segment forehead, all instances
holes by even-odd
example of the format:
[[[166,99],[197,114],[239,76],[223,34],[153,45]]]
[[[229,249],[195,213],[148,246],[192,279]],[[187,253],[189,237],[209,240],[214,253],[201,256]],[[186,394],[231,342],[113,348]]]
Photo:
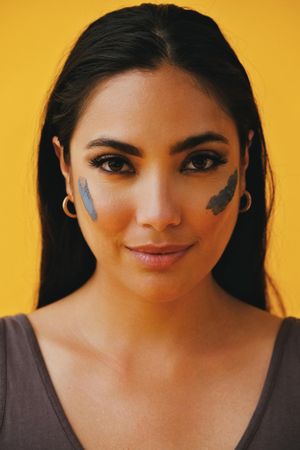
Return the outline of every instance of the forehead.
[[[226,135],[229,141],[233,143],[237,143],[237,134],[234,121],[227,115],[215,99],[188,73],[178,68],[166,65],[152,71],[132,70],[113,76],[107,80],[99,83],[89,96],[73,134],[72,140],[80,141],[82,144],[102,133],[109,134],[117,138],[123,138],[136,144],[144,145],[145,139],[149,144],[161,142],[171,143],[187,135],[209,131],[215,131]]]

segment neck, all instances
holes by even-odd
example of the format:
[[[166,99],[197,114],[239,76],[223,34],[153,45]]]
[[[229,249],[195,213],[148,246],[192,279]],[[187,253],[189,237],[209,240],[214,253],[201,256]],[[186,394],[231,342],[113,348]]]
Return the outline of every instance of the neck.
[[[100,277],[97,271],[78,292],[76,307],[76,311],[79,334],[95,349],[102,349],[118,358],[135,358],[139,355],[148,355],[154,353],[163,357],[173,355],[177,357],[188,352],[199,351],[203,353],[223,339],[222,332],[232,314],[236,301],[221,289],[210,274],[190,291],[184,293],[180,296],[151,297],[130,291],[116,283],[116,278],[111,279],[102,272]]]

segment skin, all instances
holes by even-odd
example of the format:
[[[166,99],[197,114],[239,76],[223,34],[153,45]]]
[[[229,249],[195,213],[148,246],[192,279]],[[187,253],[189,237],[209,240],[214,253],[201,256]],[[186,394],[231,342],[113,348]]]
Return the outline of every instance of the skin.
[[[236,125],[215,100],[204,91],[189,74],[166,64],[153,72],[128,71],[99,84],[90,97],[74,131],[70,144],[72,164],[68,165],[64,162],[62,147],[57,136],[53,136],[53,144],[66,185],[66,191],[74,201],[79,225],[86,241],[97,261],[95,272],[85,285],[70,295],[70,315],[76,315],[76,334],[98,353],[110,355],[111,364],[117,371],[138,370],[140,374],[154,364],[158,375],[169,373],[186,354],[208,354],[218,343],[223,342],[230,323],[234,327],[240,320],[246,306],[228,294],[214,281],[211,272],[224,251],[234,229],[239,213],[240,198],[246,188],[245,175],[249,160],[248,150],[253,134],[249,131],[249,144],[246,149],[245,158],[241,160]],[[150,242],[186,243],[195,244],[185,257],[166,270],[161,271],[146,269],[135,260],[125,246],[136,246]],[[184,173],[180,171],[181,165],[191,152],[198,149],[221,152],[226,155],[227,161],[212,172]],[[170,145],[191,135],[209,131],[219,132],[228,139],[229,144],[216,142],[199,145],[181,154],[169,155]],[[135,175],[112,175],[90,165],[91,159],[109,152],[126,158],[122,170],[135,169]],[[124,155],[113,148],[85,148],[90,140],[105,135],[138,146],[144,153],[143,157]]]

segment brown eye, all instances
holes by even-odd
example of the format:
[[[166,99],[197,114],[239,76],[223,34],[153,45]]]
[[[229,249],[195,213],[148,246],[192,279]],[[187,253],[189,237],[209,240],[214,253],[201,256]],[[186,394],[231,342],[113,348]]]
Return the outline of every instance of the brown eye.
[[[201,151],[203,152],[195,154],[190,155],[183,165],[185,168],[181,169],[185,172],[207,172],[215,170],[220,164],[225,164],[228,160],[223,156],[219,154],[210,152],[209,153]],[[131,163],[125,158],[121,156],[114,154],[107,154],[103,155],[97,156],[89,161],[89,164],[94,167],[99,168],[104,172],[111,174],[130,174],[134,173]],[[127,166],[127,169],[122,170],[124,166]],[[130,168],[128,171],[128,166]]]
[[[101,155],[103,156],[98,156],[89,161],[89,164],[95,167],[99,168],[99,167],[104,171],[114,173],[128,173],[128,170],[122,171],[121,170],[125,163],[125,165],[129,166],[129,163],[123,158],[119,156],[113,155]],[[104,164],[106,164],[106,168],[104,168]]]
[[[227,163],[227,160],[223,156],[213,153],[206,153],[202,152],[195,155],[190,156],[185,162],[185,169],[183,170],[194,172],[203,172],[210,171],[216,169],[219,165]],[[191,164],[194,167],[186,167]]]

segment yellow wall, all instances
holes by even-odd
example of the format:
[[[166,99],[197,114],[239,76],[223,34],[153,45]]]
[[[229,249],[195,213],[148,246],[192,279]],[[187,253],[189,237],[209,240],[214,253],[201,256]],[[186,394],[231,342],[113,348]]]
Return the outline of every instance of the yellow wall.
[[[36,148],[40,116],[46,95],[54,76],[72,44],[86,25],[107,11],[143,2],[81,0],[23,1],[2,2],[0,9],[1,14],[0,39],[2,44],[0,80],[1,92],[1,234],[0,238],[1,272],[0,315],[28,312],[33,308],[39,258],[39,234],[34,191],[34,152]],[[178,5],[192,7],[214,18],[234,48],[249,74],[261,113],[269,152],[277,183],[276,214],[273,227],[269,263],[270,271],[279,285],[289,314],[300,316],[298,257],[300,253],[299,222],[299,201],[300,149],[297,133],[300,113],[299,82],[300,26],[300,2],[296,0],[239,1],[235,0],[195,0],[173,1]]]

